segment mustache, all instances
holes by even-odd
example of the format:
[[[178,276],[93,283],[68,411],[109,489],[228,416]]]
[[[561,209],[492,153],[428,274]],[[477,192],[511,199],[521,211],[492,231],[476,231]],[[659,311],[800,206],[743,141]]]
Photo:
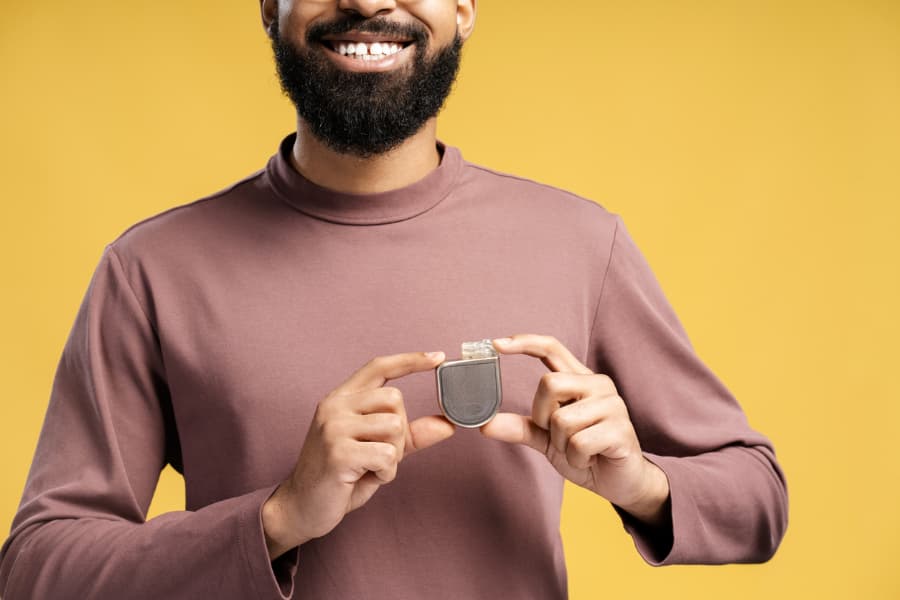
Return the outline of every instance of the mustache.
[[[322,22],[311,25],[307,31],[306,38],[308,43],[318,42],[326,35],[337,35],[351,32],[360,32],[386,35],[407,38],[416,43],[420,48],[426,45],[429,35],[424,26],[412,22],[402,23],[390,20],[383,17],[377,17],[369,18],[358,15],[349,15],[332,21]]]

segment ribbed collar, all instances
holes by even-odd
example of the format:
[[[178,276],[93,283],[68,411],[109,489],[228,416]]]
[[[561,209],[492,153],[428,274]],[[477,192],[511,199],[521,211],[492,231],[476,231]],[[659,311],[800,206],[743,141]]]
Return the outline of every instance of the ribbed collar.
[[[447,196],[459,176],[462,165],[462,158],[458,149],[438,142],[438,148],[442,153],[442,158],[438,167],[413,184],[391,191],[369,194],[356,194],[339,192],[320,186],[307,179],[293,167],[290,158],[296,135],[295,131],[283,139],[276,154],[271,157],[266,166],[265,173],[271,187],[277,196],[299,211],[317,218],[336,223],[352,225],[369,225],[389,223],[410,219],[431,209]]]

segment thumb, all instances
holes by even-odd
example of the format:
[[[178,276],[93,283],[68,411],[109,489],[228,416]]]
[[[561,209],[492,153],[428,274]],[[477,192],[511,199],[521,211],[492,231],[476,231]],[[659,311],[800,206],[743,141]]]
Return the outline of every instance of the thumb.
[[[513,413],[499,413],[490,421],[480,428],[483,435],[489,438],[510,443],[524,444],[546,455],[549,443],[549,432],[541,428],[529,417]]]
[[[416,451],[427,448],[452,436],[455,431],[455,426],[442,416],[433,415],[419,418],[409,422],[409,426],[405,448],[404,457]]]

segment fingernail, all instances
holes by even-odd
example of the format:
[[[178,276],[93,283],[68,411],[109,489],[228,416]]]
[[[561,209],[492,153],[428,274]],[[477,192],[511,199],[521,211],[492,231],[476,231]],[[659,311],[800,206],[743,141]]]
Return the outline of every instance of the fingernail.
[[[444,353],[440,351],[434,351],[430,352],[426,352],[425,355],[428,358],[433,360],[436,359],[443,359],[444,357]]]
[[[512,338],[508,337],[504,337],[502,338],[498,338],[493,340],[496,344],[504,345],[508,344],[512,342]]]

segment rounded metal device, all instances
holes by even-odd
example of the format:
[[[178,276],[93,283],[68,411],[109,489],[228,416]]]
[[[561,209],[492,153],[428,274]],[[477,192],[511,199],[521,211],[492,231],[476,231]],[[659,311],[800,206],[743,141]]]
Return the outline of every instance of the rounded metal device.
[[[469,428],[479,427],[492,419],[498,412],[502,398],[499,357],[494,350],[490,340],[463,343],[463,359],[442,362],[436,369],[437,388],[439,405],[445,417],[457,426]]]

